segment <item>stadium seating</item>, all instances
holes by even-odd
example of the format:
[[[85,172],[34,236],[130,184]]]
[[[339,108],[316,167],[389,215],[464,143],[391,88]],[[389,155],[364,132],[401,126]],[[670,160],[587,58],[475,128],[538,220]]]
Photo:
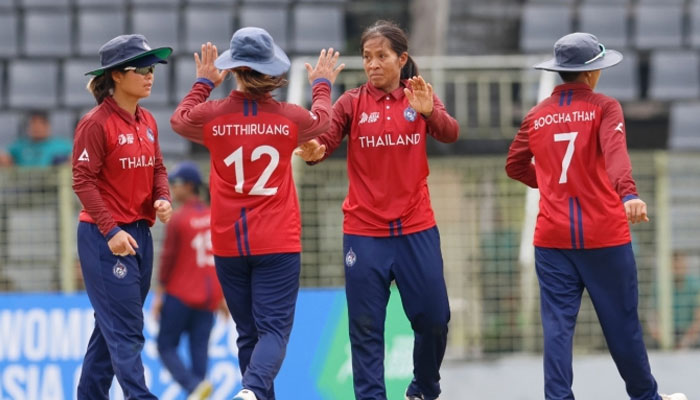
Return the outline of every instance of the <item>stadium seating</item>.
[[[175,79],[174,80],[174,103],[179,103],[189,91],[194,83],[195,79],[195,67],[192,55],[184,55],[176,57],[173,59]],[[228,75],[224,82],[211,93],[210,99],[222,98],[228,95],[232,86],[233,78]]]
[[[125,6],[127,0],[74,0],[78,6],[101,6],[120,9]]]
[[[77,14],[77,51],[80,56],[93,55],[97,55],[100,47],[109,40],[118,35],[126,33],[126,16],[124,10],[102,9],[87,9]]]
[[[95,99],[86,89],[86,85],[91,77],[83,75],[88,71],[95,68],[100,65],[96,60],[90,59],[76,59],[74,60],[68,60],[64,63],[63,70],[63,76],[62,81],[64,85],[62,104],[68,107],[83,107],[90,106],[95,104]]]
[[[172,68],[172,64],[159,64],[155,70],[153,84],[150,96],[141,100],[140,103],[147,107],[165,105],[170,103],[170,87]]]
[[[23,118],[19,112],[13,111],[0,112],[0,148],[4,149],[18,137],[20,133],[20,128]]]
[[[199,51],[201,44],[210,41],[216,45],[220,52],[228,48],[230,38],[235,29],[232,8],[205,8],[202,6],[191,6],[184,10],[184,36],[183,45],[177,52],[191,55],[194,51]]]
[[[695,1],[689,6],[688,19],[689,17],[688,38],[687,43],[693,48],[700,48],[700,1]]]
[[[148,40],[151,47],[171,46],[174,50],[179,48],[178,38],[179,36],[178,32],[181,26],[177,9],[169,7],[162,6],[157,8],[134,8],[131,15],[132,31],[143,34]]]
[[[638,49],[671,48],[681,47],[683,43],[683,7],[679,4],[661,4],[655,2],[650,4],[641,3],[636,6],[634,14],[635,21],[634,28],[634,43]]]
[[[58,65],[53,61],[14,60],[10,64],[8,74],[8,103],[11,107],[24,108],[34,108],[38,107],[49,108],[55,107],[57,103],[58,85]]]
[[[18,3],[22,6],[26,8],[39,7],[55,7],[66,8],[70,5],[69,0],[18,0]]]
[[[613,68],[605,69],[602,73],[596,90],[607,95],[615,98],[620,101],[630,101],[639,99],[640,94],[638,54],[631,50],[624,50],[620,49],[624,56],[623,61]]]
[[[289,52],[288,25],[288,13],[285,9],[278,7],[267,7],[259,5],[242,5],[240,8],[240,26],[257,26],[266,29],[272,36],[278,45]]]
[[[670,111],[670,121],[669,148],[681,150],[700,150],[700,130],[697,128],[700,127],[700,102],[676,102],[672,104]]]
[[[17,38],[18,40],[17,28],[18,24],[16,14],[9,12],[3,12],[0,15],[0,57],[5,56],[12,56],[17,54]]]
[[[572,14],[572,9],[569,5],[553,4],[532,4],[528,3],[523,8],[521,19],[520,34],[520,49],[526,52],[534,52],[551,51],[554,43],[560,37],[573,31]]]
[[[332,47],[337,50],[344,51],[345,35],[344,13],[341,8],[333,6],[305,4],[300,4],[295,7],[293,12],[294,20],[294,41],[293,50],[302,53],[316,53],[322,48]]]
[[[622,4],[602,5],[604,4],[583,4],[579,9],[579,31],[594,33],[600,41],[610,48],[625,48],[628,44],[628,16],[627,7]]]
[[[650,60],[650,65],[649,98],[657,100],[690,99],[696,98],[700,96],[700,78],[699,74],[700,68],[700,57],[697,52],[692,51],[674,50],[659,50],[652,53]]]
[[[66,109],[54,109],[49,115],[49,119],[53,136],[67,138],[72,140],[78,119],[77,119],[74,111]]]
[[[35,11],[26,11],[24,18],[24,29],[23,33],[24,41],[24,53],[29,56],[65,56],[72,53],[72,47],[71,26],[72,28],[71,15],[67,11],[45,10],[39,10]]]

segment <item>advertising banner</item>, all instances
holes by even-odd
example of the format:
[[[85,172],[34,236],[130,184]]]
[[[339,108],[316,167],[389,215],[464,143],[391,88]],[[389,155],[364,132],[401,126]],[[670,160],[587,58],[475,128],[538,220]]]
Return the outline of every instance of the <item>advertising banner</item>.
[[[81,371],[81,364],[94,323],[93,312],[86,294],[67,295],[55,294],[0,294],[0,400],[64,400],[76,398],[76,387]],[[300,292],[296,312],[295,321],[285,361],[275,382],[275,388],[278,399],[298,398],[303,392],[303,398],[311,400],[353,400],[352,375],[345,296],[342,289],[307,289]],[[402,308],[398,294],[393,291],[387,312],[385,373],[389,400],[403,399],[403,394],[412,376],[412,359],[413,335]],[[210,337],[208,378],[214,385],[213,400],[229,400],[241,389],[236,344],[237,334],[232,320],[218,316]],[[185,395],[160,362],[156,344],[159,323],[150,315],[150,296],[144,309],[144,327],[145,345],[142,355],[147,383],[152,392],[162,400],[185,399]],[[110,396],[111,399],[122,400],[123,396],[115,379]],[[186,338],[182,339],[180,351],[186,357]]]

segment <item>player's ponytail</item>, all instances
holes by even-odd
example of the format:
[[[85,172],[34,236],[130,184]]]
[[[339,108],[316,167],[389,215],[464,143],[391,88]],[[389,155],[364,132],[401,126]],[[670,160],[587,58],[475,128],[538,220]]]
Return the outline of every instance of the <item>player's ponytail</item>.
[[[378,20],[364,31],[361,37],[361,44],[360,49],[362,53],[367,40],[380,36],[386,38],[389,42],[392,49],[399,57],[404,53],[408,53],[408,39],[406,33],[397,25],[390,21],[382,20]],[[409,54],[407,61],[401,69],[400,79],[404,80],[419,75],[418,67]]]
[[[87,86],[87,90],[94,96],[96,100],[98,105],[102,103],[107,96],[111,96],[114,90],[115,84],[110,71],[106,71],[102,74],[94,77],[88,82]]]

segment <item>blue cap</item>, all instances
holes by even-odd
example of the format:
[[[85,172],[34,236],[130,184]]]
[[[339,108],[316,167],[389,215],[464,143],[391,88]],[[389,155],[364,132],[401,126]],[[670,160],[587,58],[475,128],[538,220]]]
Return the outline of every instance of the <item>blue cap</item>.
[[[225,51],[215,60],[214,65],[220,69],[231,69],[239,67],[248,67],[262,74],[273,76],[278,76],[282,75],[288,71],[290,67],[290,63],[289,59],[283,50],[275,44],[270,34],[265,29],[254,27],[247,27],[237,30],[233,35],[230,42],[230,49]]]
[[[130,34],[115,37],[103,45],[98,51],[100,58],[101,67],[97,69],[85,73],[85,75],[94,75],[98,76],[104,73],[104,71],[121,65],[139,67],[151,65],[158,63],[167,63],[166,59],[172,52],[172,48],[168,47],[163,47],[152,49],[143,35],[137,34]]]
[[[198,167],[196,163],[189,161],[183,161],[175,166],[174,170],[169,174],[168,178],[170,182],[191,183],[199,187],[202,183],[202,179],[201,174]]]
[[[599,42],[596,36],[588,33],[577,32],[561,37],[554,45],[554,58],[537,65],[533,68],[559,72],[579,72],[597,70],[611,67],[621,62],[623,58],[622,54],[617,51],[605,48],[603,44]]]

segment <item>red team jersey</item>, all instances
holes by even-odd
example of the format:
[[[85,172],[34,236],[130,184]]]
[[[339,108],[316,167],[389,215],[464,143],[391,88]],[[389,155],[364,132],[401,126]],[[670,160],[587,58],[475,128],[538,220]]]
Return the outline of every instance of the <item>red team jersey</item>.
[[[159,281],[165,292],[177,298],[185,304],[193,308],[214,311],[219,305],[223,297],[222,290],[217,278],[212,250],[210,224],[210,208],[197,199],[187,203],[174,213],[166,228],[159,272]]]
[[[347,163],[349,186],[348,194],[343,204],[344,218],[343,233],[350,234],[382,237],[409,234],[425,230],[436,226],[427,183],[429,171],[426,150],[426,140],[429,135],[442,142],[453,142],[458,139],[459,127],[457,121],[448,114],[440,100],[434,95],[434,108],[430,118],[425,118],[410,107],[404,93],[405,81],[396,90],[386,93],[367,83],[358,88],[347,91],[338,99],[333,108],[334,115],[330,131],[316,139],[327,147],[325,158],[338,147],[344,137],[348,136],[348,148]]]
[[[102,103],[91,110],[78,123],[75,133],[72,157],[73,175],[73,187],[83,206],[78,220],[85,222],[96,223],[102,234],[106,235],[120,224],[126,224],[145,219],[151,226],[155,220],[155,210],[152,205],[158,198],[170,201],[168,181],[158,142],[158,132],[155,120],[147,110],[137,106],[135,117],[118,106],[111,97],[107,97]]]
[[[524,119],[520,129],[510,148],[506,168],[508,175],[540,191],[540,209],[537,220],[534,242],[535,246],[565,249],[580,249],[616,246],[630,242],[630,232],[623,204],[624,200],[637,197],[636,186],[631,174],[631,165],[626,146],[624,118],[619,102],[602,94],[595,93],[584,83],[568,83],[556,87],[551,96],[533,108]],[[535,162],[531,161],[534,154]]]
[[[177,108],[171,119],[172,129],[191,140],[203,144],[209,149],[211,161],[210,183],[212,198],[212,242],[215,255],[228,257],[301,251],[301,222],[298,201],[292,175],[291,157],[296,147],[328,129],[330,118],[330,86],[324,82],[313,86],[313,103],[311,112],[295,105],[276,101],[270,96],[254,101],[241,92],[233,91],[224,99],[205,102],[212,89],[207,84],[196,83]]]

